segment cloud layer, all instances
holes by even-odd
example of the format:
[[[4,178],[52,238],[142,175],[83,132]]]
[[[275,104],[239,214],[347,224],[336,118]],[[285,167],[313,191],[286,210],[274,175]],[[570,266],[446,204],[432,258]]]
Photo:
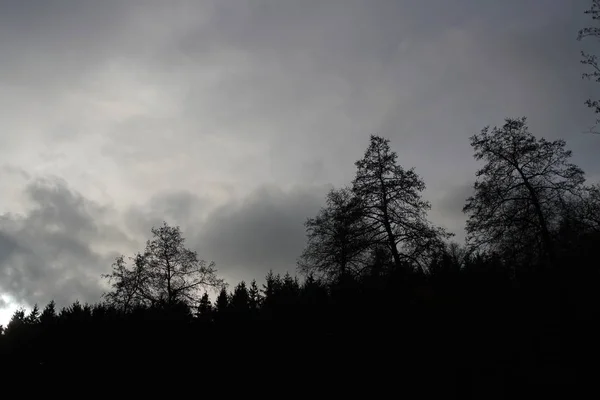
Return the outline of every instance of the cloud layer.
[[[487,125],[501,125],[505,117],[528,116],[532,132],[550,138],[564,137],[574,151],[574,159],[594,180],[600,178],[600,139],[583,133],[594,118],[582,102],[597,90],[581,78],[577,30],[584,25],[588,1],[536,0],[422,0],[344,0],[310,1],[254,0],[246,2],[188,1],[30,1],[0,1],[0,191],[0,292],[20,303],[98,299],[104,287],[98,274],[108,272],[115,252],[132,253],[142,247],[151,227],[164,219],[181,225],[191,246],[216,264],[230,280],[260,278],[268,269],[291,270],[304,244],[303,221],[318,211],[327,188],[347,184],[354,174],[353,162],[361,157],[372,133],[389,137],[402,165],[415,168],[427,184],[427,197],[433,204],[431,218],[462,236],[462,202],[477,169],[467,138]]]

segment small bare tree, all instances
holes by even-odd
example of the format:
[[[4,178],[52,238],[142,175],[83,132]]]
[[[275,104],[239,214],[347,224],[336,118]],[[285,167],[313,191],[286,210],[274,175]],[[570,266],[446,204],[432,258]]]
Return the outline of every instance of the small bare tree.
[[[161,226],[152,228],[153,239],[148,241],[144,253],[139,253],[132,258],[133,264],[131,268],[127,267],[123,256],[118,257],[113,265],[112,273],[104,276],[111,284],[113,290],[103,295],[108,302],[127,309],[137,305],[150,305],[160,303],[171,305],[177,302],[184,302],[190,305],[197,305],[203,292],[208,288],[219,289],[224,286],[224,281],[216,276],[215,263],[198,259],[197,253],[184,247],[185,240],[178,226],[169,226],[166,222]]]

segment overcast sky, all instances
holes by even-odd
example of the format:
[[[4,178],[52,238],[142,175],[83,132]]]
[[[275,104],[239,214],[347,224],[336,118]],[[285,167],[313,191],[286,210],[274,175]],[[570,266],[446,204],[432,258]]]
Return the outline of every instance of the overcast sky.
[[[505,117],[527,116],[532,133],[549,138],[564,138],[591,180],[600,180],[600,137],[583,133],[594,118],[583,101],[595,92],[591,84],[581,79],[577,30],[585,24],[588,0],[257,0],[167,1],[0,0],[0,311],[0,324],[4,323],[17,305],[44,304],[54,298],[60,306],[76,300],[96,302],[104,290],[99,275],[108,272],[116,254],[141,251],[152,227],[164,220],[181,226],[189,246],[198,250],[201,258],[215,261],[221,275],[231,282],[262,278],[269,269],[294,272],[295,261],[304,246],[304,220],[317,212],[329,187],[349,184],[355,172],[353,162],[362,156],[371,133],[389,137],[403,167],[414,167],[427,183],[426,198],[432,202],[431,219],[455,232],[462,241],[464,217],[460,212],[477,168],[467,139],[487,125],[501,125]]]

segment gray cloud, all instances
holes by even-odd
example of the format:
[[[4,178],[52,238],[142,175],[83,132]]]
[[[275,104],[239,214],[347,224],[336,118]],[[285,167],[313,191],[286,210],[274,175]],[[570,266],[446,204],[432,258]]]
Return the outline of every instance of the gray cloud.
[[[54,298],[61,306],[77,299],[84,301],[98,301],[104,289],[99,278],[101,273],[105,273],[112,262],[116,250],[129,240],[123,233],[104,222],[110,210],[106,209],[74,192],[60,179],[37,179],[27,184],[26,195],[32,206],[25,215],[5,213],[0,218],[0,291],[26,304],[40,303],[44,304]]]
[[[0,0],[0,139],[2,210],[0,233],[0,290],[28,303],[53,297],[93,299],[100,291],[97,272],[106,272],[113,251],[129,253],[140,249],[153,226],[164,220],[181,225],[190,243],[234,280],[262,275],[269,268],[291,269],[304,243],[303,221],[323,204],[325,187],[346,185],[354,176],[354,161],[361,157],[372,133],[389,137],[403,167],[415,167],[427,184],[426,196],[432,203],[431,219],[460,234],[463,224],[464,183],[472,181],[477,167],[467,138],[487,125],[501,125],[505,117],[528,116],[531,130],[539,136],[566,138],[575,158],[593,180],[600,176],[598,137],[582,133],[595,118],[582,102],[599,91],[580,77],[578,30],[586,21],[588,1],[488,0],[330,0],[326,1],[256,0],[246,2],[200,1],[25,1]],[[32,184],[31,177],[50,174],[63,180]]]
[[[102,2],[85,1],[76,2],[65,0],[41,1],[29,1],[5,0],[0,3],[0,35],[3,39],[0,49],[3,55],[0,61],[0,82],[10,83],[14,87],[25,87],[32,85],[56,89],[58,85],[70,85],[82,78],[89,69],[105,61],[119,44],[117,40],[131,15],[123,2],[110,1]]]
[[[312,217],[324,203],[325,194],[331,188],[327,186],[298,187],[287,190],[274,186],[259,187],[258,189],[242,200],[223,205],[210,214],[203,223],[200,231],[194,239],[201,253],[216,261],[220,271],[233,281],[243,279],[248,281],[254,278],[260,281],[270,269],[283,273],[288,272],[295,274],[295,261],[302,251],[305,241],[305,232],[303,224],[308,217]]]
[[[455,235],[451,240],[461,243],[465,240],[465,229],[466,216],[462,211],[468,197],[473,194],[473,181],[451,185],[447,185],[444,190],[439,190],[437,198],[432,203],[432,208],[429,214],[431,219],[447,229]]]
[[[256,2],[254,7],[217,7],[210,20],[173,43],[165,60],[183,60],[176,70],[198,86],[187,91],[181,110],[187,120],[203,127],[202,134],[233,135],[240,144],[250,137],[258,143],[269,143],[261,175],[268,173],[278,181],[303,179],[299,166],[304,162],[323,163],[323,179],[336,180],[347,176],[347,165],[360,155],[366,134],[377,133],[393,138],[404,163],[417,166],[433,187],[455,177],[449,175],[473,170],[467,137],[488,124],[501,123],[505,116],[529,115],[533,129],[541,135],[568,137],[579,147],[584,165],[597,147],[591,139],[580,134],[586,121],[592,119],[583,103],[589,86],[580,80],[579,47],[574,38],[581,18],[574,18],[585,6],[563,9],[560,2],[548,2],[542,10],[534,1],[497,3],[487,1],[429,2],[421,8],[402,2],[379,2],[376,7],[361,1],[343,2],[329,1],[311,7],[291,2]],[[201,84],[197,61],[207,72],[220,71],[208,86]],[[442,21],[425,10],[441,8],[449,13],[449,21]],[[497,25],[492,22],[511,12],[510,24]],[[207,98],[206,89],[215,94]],[[437,160],[434,168],[429,161]]]
[[[462,210],[466,202],[467,198],[473,195],[473,182],[470,182],[454,186],[448,190],[438,203],[437,205],[441,214],[446,215],[452,219],[463,215]]]
[[[242,280],[263,279],[265,274],[271,269],[282,274],[286,272],[295,273],[295,261],[300,254],[305,243],[304,223],[307,218],[315,215],[324,203],[327,191],[331,189],[331,185],[308,185],[283,188],[276,185],[264,185],[257,188],[246,196],[216,205],[201,197],[184,191],[160,194],[152,198],[145,203],[129,209],[124,213],[125,224],[134,237],[138,238],[136,245],[131,247],[131,253],[142,249],[145,240],[150,238],[152,227],[161,225],[163,221],[181,227],[187,247],[198,251],[199,258],[209,261],[215,261],[219,274],[232,284]]]
[[[14,239],[10,236],[0,231],[0,266],[15,253],[19,248]]]
[[[179,191],[175,192],[163,192],[156,195],[147,201],[129,208],[125,213],[125,224],[130,231],[139,236],[146,237],[151,233],[152,227],[160,226],[164,221],[172,225],[177,225],[182,227],[182,229],[197,229],[203,215],[209,210],[209,202],[208,200],[188,191]]]

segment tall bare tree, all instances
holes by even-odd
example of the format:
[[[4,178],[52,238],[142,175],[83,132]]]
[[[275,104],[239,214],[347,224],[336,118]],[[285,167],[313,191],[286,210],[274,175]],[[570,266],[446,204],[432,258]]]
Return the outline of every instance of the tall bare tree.
[[[389,148],[389,140],[375,135],[371,135],[370,144],[365,153],[363,158],[355,163],[357,170],[352,189],[360,199],[368,225],[375,234],[373,238],[375,244],[385,244],[391,251],[396,267],[409,264],[424,270],[431,258],[432,254],[442,249],[444,240],[452,235],[441,228],[433,226],[427,219],[430,203],[422,199],[421,193],[425,188],[424,182],[412,169],[406,170],[397,164],[397,154]]]
[[[329,281],[334,281],[349,275],[355,276],[360,274],[365,265],[364,261],[366,248],[370,245],[368,228],[365,223],[364,212],[359,199],[347,188],[332,190],[327,194],[327,205],[321,209],[316,217],[307,219],[305,225],[307,236],[307,244],[297,263],[299,271],[306,275],[311,275]]]
[[[537,139],[529,132],[525,117],[516,119],[507,119],[501,128],[494,127],[490,132],[489,126],[470,138],[475,158],[486,162],[484,167],[477,171],[477,179],[474,185],[474,195],[468,198],[463,210],[469,216],[466,227],[470,244],[476,247],[484,246],[504,253],[515,250],[521,250],[521,254],[530,254],[536,247],[547,262],[551,262],[554,256],[553,233],[558,227],[561,211],[570,197],[579,195],[585,181],[583,170],[568,161],[572,151],[566,150],[564,140],[549,141],[543,138]]]
[[[199,259],[196,252],[185,248],[185,240],[178,226],[170,226],[165,222],[162,226],[152,228],[153,239],[147,241],[144,253],[139,253],[132,258],[133,264],[131,268],[127,267],[123,256],[118,257],[113,265],[112,273],[104,276],[111,284],[113,290],[103,295],[107,301],[125,308],[129,308],[136,305],[147,305],[161,303],[171,305],[177,302],[184,302],[194,306],[200,299],[202,292],[208,288],[220,289],[224,284],[223,280],[217,277],[214,262],[209,263]]]

